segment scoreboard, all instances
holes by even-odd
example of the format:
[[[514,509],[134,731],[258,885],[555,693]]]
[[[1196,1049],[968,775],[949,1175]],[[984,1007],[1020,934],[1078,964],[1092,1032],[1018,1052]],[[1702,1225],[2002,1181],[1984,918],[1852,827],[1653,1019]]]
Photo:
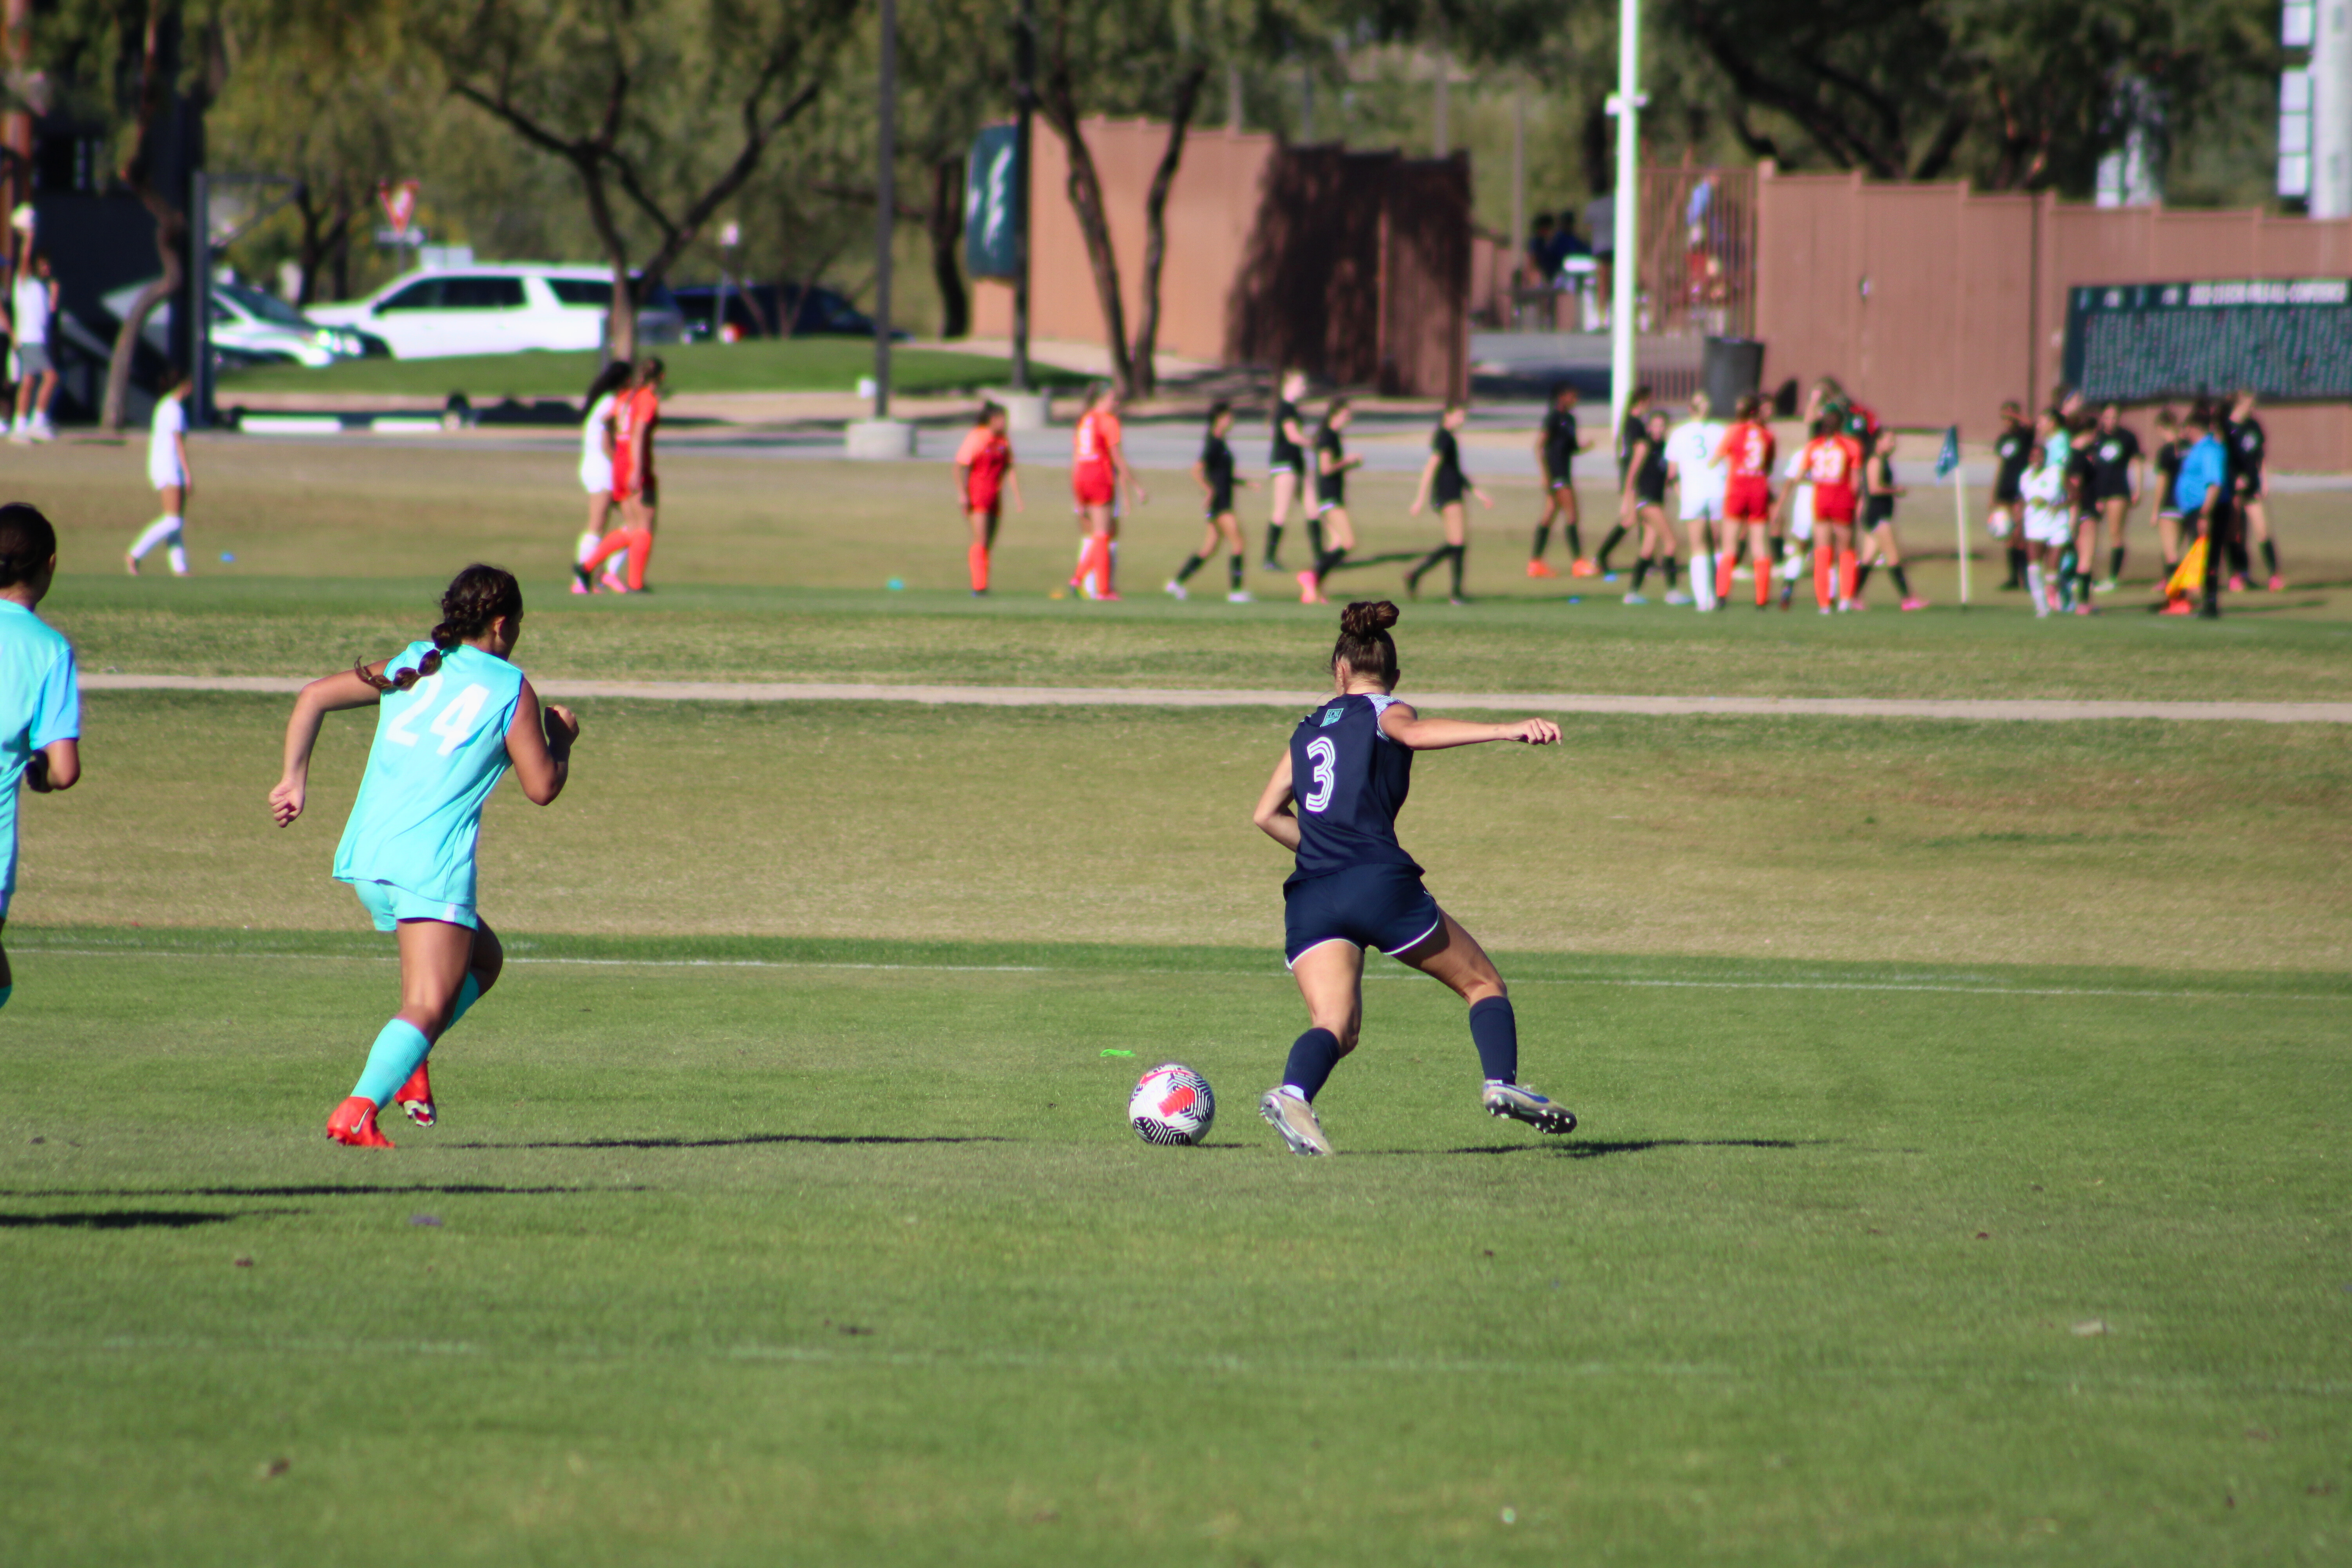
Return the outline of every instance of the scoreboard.
[[[2352,279],[2309,279],[2210,281],[2075,287],[2069,289],[2063,374],[2091,402],[2141,402],[2229,394],[2249,386],[2269,401],[2352,400]]]

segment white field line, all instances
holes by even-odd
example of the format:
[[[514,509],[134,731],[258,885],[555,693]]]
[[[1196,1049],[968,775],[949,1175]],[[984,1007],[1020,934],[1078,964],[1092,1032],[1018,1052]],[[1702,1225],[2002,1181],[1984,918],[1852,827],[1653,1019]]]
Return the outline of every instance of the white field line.
[[[1567,975],[1508,976],[1511,984],[1848,993],[1905,993],[2030,997],[2352,1003],[2352,994],[2084,987],[2032,987],[1919,982],[1760,981],[1696,977],[1635,977],[1578,973]],[[1283,971],[1076,967],[819,961],[604,958],[530,956],[509,952],[504,963],[514,965],[657,969],[723,969],[1229,978],[1287,980]],[[73,948],[12,942],[9,952],[117,959],[159,957],[206,960],[293,960],[396,964],[397,955],[210,951],[159,948]],[[1409,981],[1421,977],[1401,965],[1364,972],[1369,981]]]
[[[1668,716],[1782,716],[2051,721],[2137,720],[2352,724],[2352,702],[2257,702],[1648,696],[1602,694],[1408,692],[1411,700],[1426,709]],[[601,681],[552,679],[533,684],[542,698],[559,700],[605,699],[674,701],[856,701],[998,707],[1310,708],[1328,695],[1307,690],[1020,687],[830,682]],[[306,684],[302,678],[85,673],[79,678],[85,690],[176,690],[290,695]]]

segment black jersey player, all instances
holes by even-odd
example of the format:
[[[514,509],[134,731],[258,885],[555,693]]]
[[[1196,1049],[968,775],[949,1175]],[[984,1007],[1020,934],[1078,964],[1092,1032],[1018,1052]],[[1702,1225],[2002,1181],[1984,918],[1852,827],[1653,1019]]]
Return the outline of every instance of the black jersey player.
[[[1516,1018],[1504,983],[1476,940],[1435,903],[1421,881],[1422,869],[1398,842],[1393,824],[1410,788],[1412,752],[1496,741],[1545,744],[1559,740],[1559,727],[1541,718],[1500,724],[1424,718],[1392,695],[1399,671],[1391,628],[1400,613],[1386,601],[1348,605],[1331,661],[1335,695],[1300,721],[1255,809],[1254,822],[1297,857],[1286,885],[1285,953],[1310,1016],[1310,1027],[1293,1043],[1282,1083],[1261,1098],[1260,1111],[1296,1153],[1331,1153],[1311,1102],[1337,1065],[1359,1042],[1364,949],[1375,946],[1447,985],[1469,1004],[1468,1025],[1484,1070],[1483,1104],[1491,1115],[1517,1119],[1549,1132],[1567,1132],[1577,1125],[1573,1114],[1518,1084]]]
[[[1243,587],[1244,545],[1234,508],[1235,458],[1226,439],[1234,420],[1230,404],[1220,399],[1210,409],[1202,450],[1192,472],[1203,495],[1204,528],[1202,543],[1164,586],[1166,592],[1181,601],[1190,596],[1186,582],[1214,552],[1221,541],[1228,547],[1228,602],[1247,603],[1252,597]]]

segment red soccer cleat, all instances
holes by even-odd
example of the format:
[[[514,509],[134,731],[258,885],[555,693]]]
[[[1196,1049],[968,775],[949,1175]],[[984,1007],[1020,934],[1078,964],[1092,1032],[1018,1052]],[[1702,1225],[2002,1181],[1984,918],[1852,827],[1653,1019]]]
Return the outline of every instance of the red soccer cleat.
[[[2286,584],[2283,575],[2273,574],[2267,581],[2266,586],[2268,592],[2278,593],[2284,591]]]
[[[434,1126],[436,1118],[428,1073],[428,1064],[421,1062],[410,1078],[395,1094],[394,1102],[412,1122],[424,1127]]]
[[[1531,558],[1528,563],[1527,575],[1531,579],[1552,579],[1559,577],[1559,573],[1548,563],[1539,559]]]
[[[1571,562],[1570,574],[1573,577],[1583,578],[1601,575],[1601,568],[1591,560],[1580,558]]]
[[[377,1107],[365,1098],[353,1096],[342,1102],[331,1115],[327,1129],[327,1134],[333,1141],[347,1146],[382,1148],[392,1148],[395,1146],[376,1126]]]

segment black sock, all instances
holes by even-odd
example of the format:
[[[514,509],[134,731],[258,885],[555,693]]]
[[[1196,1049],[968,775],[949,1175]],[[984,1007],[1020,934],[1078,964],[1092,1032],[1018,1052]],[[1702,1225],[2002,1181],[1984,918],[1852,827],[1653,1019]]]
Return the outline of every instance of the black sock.
[[[1605,574],[1609,569],[1609,558],[1612,552],[1624,537],[1627,531],[1622,525],[1614,525],[1606,538],[1596,557],[1596,563]]]
[[[1202,557],[1196,553],[1188,556],[1175,575],[1174,580],[1179,584],[1183,584],[1202,563]]]
[[[1677,587],[1679,564],[1678,558],[1673,555],[1668,555],[1663,560],[1662,566],[1668,593],[1675,591]]]
[[[2027,563],[2026,552],[2021,546],[2013,544],[2008,550],[2009,570],[2009,585],[2015,586],[2024,584]]]
[[[2229,546],[2231,572],[2233,576],[2245,577],[2250,570],[2251,562],[2242,537],[2231,540]]]
[[[1452,596],[1458,598],[1462,596],[1466,546],[1463,544],[1455,544],[1446,547],[1450,556],[1451,571]]]
[[[1486,1079],[1515,1084],[1518,1054],[1515,1013],[1507,996],[1491,996],[1470,1007],[1468,1017],[1469,1026],[1481,1062]]]
[[[1426,555],[1407,573],[1408,584],[1417,584],[1420,579],[1446,558],[1451,549],[1451,545],[1440,545]]]
[[[1643,586],[1651,565],[1650,557],[1643,556],[1637,560],[1634,565],[1632,584],[1633,591],[1638,593]]]
[[[1536,526],[1531,552],[1531,559],[1541,559],[1549,546],[1552,526],[1548,522],[1541,522]]]
[[[1318,519],[1310,519],[1306,525],[1310,550],[1310,555],[1318,558],[1323,554],[1326,547],[1324,527]]]
[[[1244,575],[1244,556],[1236,552],[1229,557],[1229,590],[1233,592],[1241,592]]]
[[[1348,553],[1349,547],[1341,546],[1326,551],[1318,555],[1314,570],[1318,580],[1327,575],[1340,564]]]
[[[1854,596],[1859,600],[1875,563],[1864,559],[1857,566],[1854,589]]]
[[[1572,521],[1564,525],[1562,537],[1567,545],[1571,560],[1581,558],[1582,551],[1580,524]]]
[[[2222,575],[2221,558],[2224,551],[2209,539],[2204,574],[2201,585],[2203,606],[2209,612],[2218,612],[2218,600]]]
[[[2109,576],[2110,580],[2119,581],[2126,559],[2126,547],[2120,544],[2111,548]]]
[[[2280,575],[2276,551],[2273,541],[2267,538],[2261,542],[2261,548],[2266,566],[2268,575],[2274,577]]]
[[[1264,560],[1268,563],[1274,563],[1277,561],[1284,528],[1283,524],[1271,522],[1267,525]]]
[[[1906,600],[1913,597],[1905,567],[1899,563],[1894,563],[1888,569],[1899,594]]]
[[[1299,1036],[1291,1048],[1283,1078],[1284,1085],[1296,1089],[1310,1102],[1325,1084],[1341,1057],[1338,1037],[1328,1029],[1313,1028]]]

